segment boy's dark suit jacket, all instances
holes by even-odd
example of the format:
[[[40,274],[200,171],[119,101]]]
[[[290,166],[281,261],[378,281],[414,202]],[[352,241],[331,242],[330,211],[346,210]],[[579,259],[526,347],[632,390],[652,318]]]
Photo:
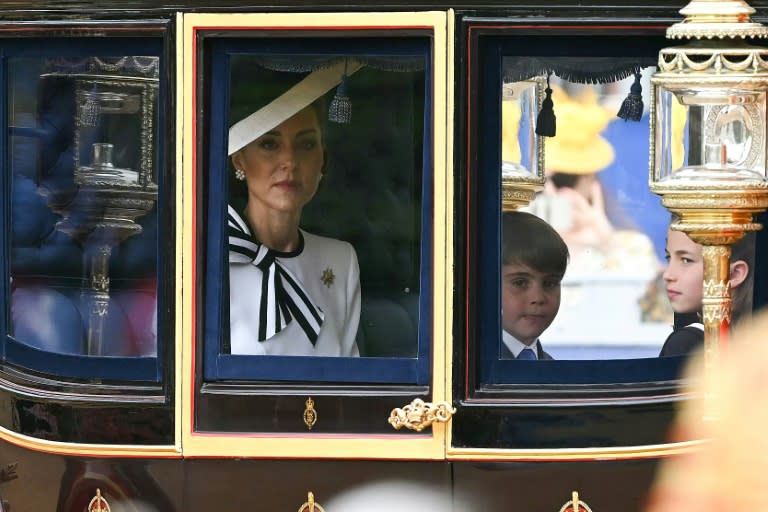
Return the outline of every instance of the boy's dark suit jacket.
[[[509,349],[503,342],[500,342],[500,359],[516,359],[512,352]],[[538,360],[553,360],[553,358],[544,350],[540,341],[537,345],[537,354]]]

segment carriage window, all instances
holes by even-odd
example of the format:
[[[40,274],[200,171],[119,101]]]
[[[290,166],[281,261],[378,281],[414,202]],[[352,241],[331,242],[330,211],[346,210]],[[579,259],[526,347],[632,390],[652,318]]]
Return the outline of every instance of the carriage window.
[[[480,283],[496,293],[480,294],[481,298],[496,296],[501,306],[478,305],[480,343],[481,381],[487,384],[520,383],[585,384],[674,380],[684,357],[704,343],[700,314],[703,282],[701,248],[681,232],[668,233],[671,216],[648,186],[650,78],[655,69],[653,47],[644,57],[642,43],[610,58],[584,47],[590,55],[504,56],[499,70],[484,76],[484,95],[480,95],[482,125],[501,127],[497,142],[478,142],[480,168],[496,168],[499,178],[511,169],[536,170],[531,148],[543,144],[544,187],[529,204],[514,211],[484,209],[479,214],[481,230],[498,225],[498,246],[494,247],[481,237],[480,260],[497,265],[482,265]],[[732,283],[735,320],[749,316],[752,302],[752,271]],[[749,268],[755,252],[752,234],[734,247],[734,257]],[[681,105],[678,130],[697,130],[696,119],[687,119]],[[544,116],[544,87],[549,87],[555,117]],[[539,84],[538,102],[529,100],[519,92],[531,89],[532,84]],[[486,176],[479,178],[480,188],[495,189],[498,195],[499,185]],[[695,149],[679,147],[676,158],[696,158]],[[532,130],[543,127],[537,141],[532,139]],[[516,362],[520,359],[543,361],[537,365]],[[686,329],[686,340],[670,334]],[[498,332],[488,325],[500,325]]]
[[[349,41],[329,39],[313,42],[313,54],[306,54],[306,41],[297,38],[266,42],[249,39],[209,40],[206,71],[212,77],[226,77],[226,86],[205,91],[210,113],[206,134],[210,142],[206,176],[206,318],[204,371],[206,380],[326,380],[344,382],[427,383],[429,333],[420,318],[429,309],[430,225],[430,133],[424,129],[429,119],[429,39],[416,37],[390,40],[365,37],[355,42],[356,52],[349,53]]]
[[[641,84],[643,105],[650,105],[650,76],[656,69],[651,67],[623,80],[605,84],[576,84],[560,79],[551,81],[557,110],[557,135],[546,142],[545,161],[546,187],[525,210],[546,221],[565,243],[570,257],[560,285],[561,304],[551,324],[542,332],[539,345],[542,355],[560,359],[628,359],[683,355],[696,347],[692,343],[681,346],[673,340],[665,343],[676,322],[678,328],[700,324],[703,260],[700,246],[680,232],[669,233],[670,215],[648,185],[646,156],[649,152],[649,116],[646,108],[637,120],[620,118],[616,115],[627,102],[628,92],[636,81]],[[752,312],[752,271],[743,280],[733,281],[734,317],[736,321]],[[745,262],[749,268],[754,257],[754,235],[749,235],[735,245],[732,260]],[[679,167],[686,156],[682,146],[672,153]],[[694,129],[679,115],[679,130]]]
[[[555,273],[562,273],[560,309],[544,319],[553,321],[540,335],[541,354],[558,359],[618,359],[655,357],[670,330],[673,312],[664,287],[665,245],[669,215],[647,185],[649,122],[647,109],[637,121],[618,118],[617,114],[635,79],[631,76],[623,80],[605,84],[581,84],[555,78],[551,80],[557,118],[557,135],[545,141],[545,188],[524,211],[531,213],[548,223],[564,243],[569,255],[568,262]],[[644,105],[649,105],[651,67],[640,73]],[[514,242],[502,247],[513,249]]]
[[[5,218],[9,263],[5,360],[30,369],[64,376],[124,380],[158,380],[158,196],[158,151],[159,45],[109,42],[96,54],[76,51],[79,41],[67,55],[49,55],[31,43],[22,55],[4,59],[8,136],[6,144],[10,198]]]

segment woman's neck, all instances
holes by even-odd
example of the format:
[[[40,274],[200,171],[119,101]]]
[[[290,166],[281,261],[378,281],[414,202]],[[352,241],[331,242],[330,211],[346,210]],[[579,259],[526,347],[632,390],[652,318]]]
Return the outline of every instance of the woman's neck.
[[[245,209],[245,216],[257,240],[269,248],[281,252],[290,252],[298,248],[299,242],[299,234],[298,230],[301,214],[301,210],[294,212],[285,212],[272,209],[266,209],[255,206],[253,201],[249,201]]]

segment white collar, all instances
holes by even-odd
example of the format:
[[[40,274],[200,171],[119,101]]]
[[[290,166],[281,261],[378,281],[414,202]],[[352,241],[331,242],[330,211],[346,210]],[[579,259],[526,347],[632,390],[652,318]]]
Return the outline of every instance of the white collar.
[[[538,348],[539,340],[537,339],[530,345],[526,345],[516,338],[507,332],[502,329],[502,341],[505,345],[508,348],[515,358],[517,358],[522,350],[526,348],[532,349],[536,355],[538,360]]]

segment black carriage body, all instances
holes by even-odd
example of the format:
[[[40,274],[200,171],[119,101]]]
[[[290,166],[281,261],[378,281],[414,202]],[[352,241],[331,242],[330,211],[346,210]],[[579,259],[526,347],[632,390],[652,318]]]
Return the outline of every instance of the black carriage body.
[[[680,361],[557,361],[540,368],[499,366],[480,355],[499,337],[498,274],[499,228],[499,93],[505,58],[635,58],[651,66],[682,6],[665,0],[631,4],[612,2],[334,2],[131,2],[105,1],[36,3],[0,2],[4,136],[0,248],[4,283],[0,286],[4,342],[0,354],[0,510],[83,511],[99,491],[114,510],[201,511],[233,506],[267,511],[300,510],[310,491],[327,512],[380,507],[403,510],[411,503],[454,510],[559,510],[574,490],[595,511],[642,511],[661,459],[689,448],[668,438],[675,411],[690,396],[680,390]],[[338,196],[364,212],[374,205],[385,212],[359,223],[345,211],[313,210],[311,229],[354,241],[364,281],[364,318],[371,321],[362,366],[329,364],[327,372],[345,371],[343,379],[328,378],[309,361],[268,361],[261,378],[241,369],[251,363],[227,353],[227,310],[218,307],[228,290],[216,284],[225,271],[223,214],[212,217],[229,185],[211,167],[225,142],[214,130],[225,108],[215,97],[233,54],[250,52],[360,56],[373,69],[366,85],[382,84],[367,101],[391,105],[379,128],[404,123],[406,135],[379,134],[381,160],[359,176],[349,171]],[[52,54],[70,63],[90,55],[151,57],[156,64],[157,98],[153,129],[151,205],[134,220],[141,233],[112,248],[110,290],[126,300],[125,318],[103,341],[134,327],[138,315],[154,326],[155,350],[102,357],[69,351],[66,333],[57,349],[20,343],[16,306],[25,305],[13,293],[51,286],[79,309],[57,325],[60,332],[79,325],[77,346],[92,338],[81,302],[85,278],[54,259],[76,245],[58,245],[60,227],[51,219],[35,240],[19,235],[18,215],[54,211],[63,218],[81,181],[50,192],[62,159],[72,159],[72,149],[43,138],[41,151],[19,142],[14,108],[25,91],[12,89],[15,72]],[[446,398],[453,418],[422,431],[394,430],[386,420],[391,411],[418,398],[428,402]],[[65,72],[45,68],[51,78],[33,80],[38,89],[25,102],[50,87],[62,94],[73,93],[72,77],[93,75],[89,69]],[[49,98],[34,104],[38,117],[72,116],[79,106]],[[257,14],[306,16],[271,27],[236,17]],[[755,266],[754,306],[763,305],[768,289],[760,264]],[[316,15],[361,16],[353,22],[303,23]],[[92,264],[94,256],[81,243],[68,261]],[[47,196],[21,190],[21,183],[49,184]],[[753,2],[756,21],[762,21],[768,2]],[[25,150],[34,153],[34,170],[24,170]],[[757,236],[756,262],[764,253],[766,236]],[[339,143],[356,139],[351,129],[336,136]],[[420,63],[399,76],[390,68]],[[367,153],[346,155],[350,168]],[[232,15],[224,24],[207,15]],[[317,413],[317,423],[308,425],[307,412]],[[434,23],[417,16],[437,12]],[[295,369],[290,378],[273,369]]]

